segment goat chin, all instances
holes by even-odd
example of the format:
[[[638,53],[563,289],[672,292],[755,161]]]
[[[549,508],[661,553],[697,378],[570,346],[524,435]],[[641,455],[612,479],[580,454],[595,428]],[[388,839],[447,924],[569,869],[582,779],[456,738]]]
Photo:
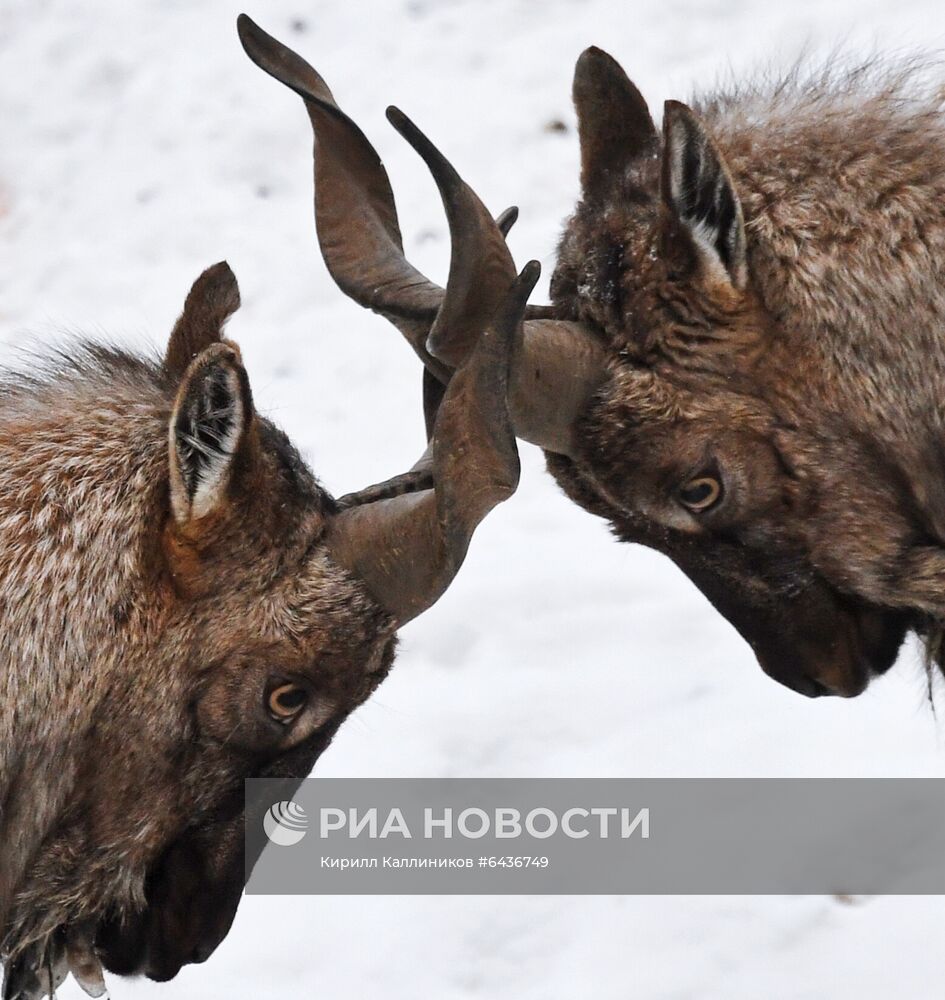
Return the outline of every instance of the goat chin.
[[[9,965],[4,983],[3,1000],[40,1000],[54,994],[70,974],[82,990],[89,996],[95,998],[105,997],[107,993],[103,967],[95,952],[92,934],[69,929],[59,932],[45,941],[28,947],[24,953]]]
[[[70,974],[87,996],[99,998],[107,994],[103,965],[97,953],[95,941],[105,913],[134,913],[143,906],[144,874],[135,868],[119,868],[107,875],[100,871],[101,878],[69,883],[52,876],[30,882],[20,890],[18,904],[14,907],[2,947],[5,962],[2,1000],[36,1000],[53,995]]]

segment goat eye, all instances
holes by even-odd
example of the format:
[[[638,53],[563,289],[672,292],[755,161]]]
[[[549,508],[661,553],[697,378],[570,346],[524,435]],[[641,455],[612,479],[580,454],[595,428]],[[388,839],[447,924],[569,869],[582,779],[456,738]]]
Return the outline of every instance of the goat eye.
[[[707,511],[718,503],[722,496],[722,487],[720,481],[713,476],[701,476],[686,483],[679,491],[679,498],[682,504],[694,513],[701,513]]]
[[[267,696],[267,706],[269,713],[275,721],[286,724],[292,721],[304,708],[308,699],[308,692],[301,686],[290,682],[286,682],[272,689]]]

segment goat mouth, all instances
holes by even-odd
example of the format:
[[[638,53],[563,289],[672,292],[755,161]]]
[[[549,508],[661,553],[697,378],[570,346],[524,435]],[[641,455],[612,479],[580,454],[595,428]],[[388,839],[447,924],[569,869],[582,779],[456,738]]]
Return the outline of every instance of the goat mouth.
[[[855,698],[867,689],[872,679],[887,672],[895,662],[908,629],[908,622],[901,615],[870,608],[855,608],[847,606],[836,609],[830,628],[821,632],[819,636],[808,635],[793,644],[789,655],[784,655],[784,644],[765,650],[754,647],[763,670],[774,679],[798,693],[810,698],[826,697]]]
[[[828,684],[819,678],[807,675],[795,689],[806,696],[812,698],[827,696],[846,698],[854,698],[863,692],[869,684],[871,679],[871,673],[868,668],[860,668],[855,670],[841,681]]]
[[[797,693],[812,699],[823,697],[853,698],[862,693],[870,682],[871,674],[868,669],[858,664],[854,667],[845,669],[842,673],[832,669],[828,674],[793,672],[789,675],[768,669],[762,663],[762,668],[773,679]]]
[[[858,696],[867,688],[873,679],[886,673],[896,661],[901,647],[909,628],[907,616],[896,612],[860,609],[859,613],[852,615],[846,622],[846,637],[847,663],[838,669],[819,672],[817,678],[831,693],[841,697],[850,698]]]

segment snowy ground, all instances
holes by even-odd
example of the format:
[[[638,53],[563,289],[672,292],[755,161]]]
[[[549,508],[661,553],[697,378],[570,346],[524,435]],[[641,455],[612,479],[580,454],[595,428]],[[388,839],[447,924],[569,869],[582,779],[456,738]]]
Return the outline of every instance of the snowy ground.
[[[251,66],[236,42],[236,4],[207,0],[0,0],[0,338],[9,345],[98,330],[126,343],[161,343],[193,278],[207,265],[226,256],[240,279],[244,305],[229,329],[243,348],[258,404],[286,428],[330,488],[340,493],[404,469],[422,446],[417,364],[391,327],[348,302],[334,287],[318,256],[311,217],[310,132],[300,101]],[[318,767],[325,776],[686,776],[945,775],[945,738],[927,706],[915,652],[859,700],[809,702],[764,678],[746,646],[669,562],[647,551],[613,543],[604,527],[558,494],[534,449],[523,447],[523,487],[479,531],[461,577],[435,609],[406,629],[395,674],[348,725]],[[826,897],[586,898],[247,898],[231,936],[206,966],[188,969],[172,985],[113,983],[113,997],[369,997],[375,1000],[556,1000],[564,997],[753,1000],[929,998],[941,996],[943,900],[883,897],[848,906]],[[538,256],[549,271],[558,228],[577,194],[577,152],[568,92],[574,60],[585,45],[599,43],[619,58],[655,108],[720,74],[843,42],[853,51],[939,47],[945,39],[945,12],[937,0],[796,0],[792,3],[570,0],[392,0],[371,4],[337,0],[246,0],[245,10],[308,57],[376,143],[392,175],[411,258],[435,278],[444,278],[449,245],[438,199],[421,163],[382,118],[385,105],[396,102],[433,136],[494,211],[516,202],[523,213],[510,241],[519,262]],[[569,124],[565,133],[545,129],[556,118]]]

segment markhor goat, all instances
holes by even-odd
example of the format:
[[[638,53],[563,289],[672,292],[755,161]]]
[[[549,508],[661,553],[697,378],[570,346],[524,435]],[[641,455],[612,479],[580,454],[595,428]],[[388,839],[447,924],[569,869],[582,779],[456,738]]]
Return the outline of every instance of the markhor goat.
[[[5,966],[4,1000],[50,995],[69,970],[93,996],[104,991],[102,968],[169,979],[183,963],[205,959],[229,929],[244,882],[243,780],[254,775],[303,779],[348,714],[367,698],[391,668],[397,627],[430,606],[453,580],[477,523],[517,486],[518,459],[505,397],[510,345],[537,268],[485,307],[475,349],[438,406],[427,453],[412,473],[337,501],[318,484],[285,436],[255,410],[237,346],[221,336],[224,322],[239,305],[238,286],[227,264],[217,264],[196,281],[161,362],[96,347],[76,349],[33,375],[6,375],[0,396],[0,954]],[[449,291],[443,308],[463,310]]]
[[[612,58],[592,47],[577,62],[573,92],[580,128],[582,197],[561,238],[550,307],[529,307],[510,376],[512,420],[519,436],[545,448],[550,472],[577,503],[609,520],[619,538],[649,545],[669,555],[747,639],[766,673],[804,695],[856,695],[891,665],[908,630],[924,635],[935,658],[945,609],[945,91],[922,84],[922,72],[870,66],[805,79],[801,74],[699,98],[691,107],[669,100],[659,131],[641,95]],[[472,341],[437,320],[433,289],[383,234],[397,222],[385,175],[359,128],[338,110],[322,80],[302,60],[244,19],[241,34],[251,58],[304,97],[316,135],[316,220],[325,261],[343,291],[397,323],[424,362],[427,397],[435,400]],[[388,115],[433,168],[456,233],[489,214],[437,151],[396,111]],[[353,223],[332,214],[326,193],[344,189],[362,210]],[[494,227],[492,280],[512,281],[515,271]]]

